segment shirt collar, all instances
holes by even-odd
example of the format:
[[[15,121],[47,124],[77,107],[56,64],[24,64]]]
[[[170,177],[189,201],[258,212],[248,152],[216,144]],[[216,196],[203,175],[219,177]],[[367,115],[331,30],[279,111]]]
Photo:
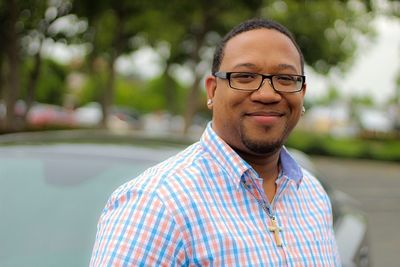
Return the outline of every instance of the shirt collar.
[[[226,170],[234,180],[233,182],[240,186],[240,180],[244,173],[250,170],[256,174],[252,167],[237,154],[225,141],[218,136],[212,128],[212,123],[210,122],[207,127],[202,136],[200,142],[204,150],[208,152],[220,166]]]
[[[258,176],[254,169],[244,160],[222,139],[218,136],[212,128],[212,123],[210,122],[207,126],[200,140],[200,142],[204,150],[209,152],[209,153],[228,173],[232,174],[231,176],[238,185],[240,184],[241,178],[245,172],[250,172],[249,174],[254,177]],[[289,153],[285,147],[282,147],[280,154],[280,160],[282,168],[283,176],[294,181],[299,186],[301,182],[303,175],[301,168]]]
[[[280,154],[280,159],[283,175],[292,180],[296,183],[297,187],[299,187],[301,183],[303,177],[303,173],[301,168],[294,158],[292,157],[286,148],[287,147],[282,147]]]

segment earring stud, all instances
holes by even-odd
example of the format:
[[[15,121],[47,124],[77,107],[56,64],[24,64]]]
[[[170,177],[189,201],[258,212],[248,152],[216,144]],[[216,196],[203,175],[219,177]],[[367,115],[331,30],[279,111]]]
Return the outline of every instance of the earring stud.
[[[207,101],[207,105],[211,105],[213,103],[212,99],[208,99]]]

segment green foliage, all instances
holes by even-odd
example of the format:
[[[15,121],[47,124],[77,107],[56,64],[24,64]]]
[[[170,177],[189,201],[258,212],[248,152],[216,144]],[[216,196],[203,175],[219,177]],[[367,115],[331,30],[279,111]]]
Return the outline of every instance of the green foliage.
[[[173,114],[181,114],[183,111],[184,99],[186,96],[187,89],[180,85],[174,81],[172,85],[174,98],[172,105],[168,102],[164,91],[165,89],[166,77],[161,76],[146,82],[134,80],[132,80],[122,77],[118,77],[116,81],[115,95],[113,104],[119,106],[123,106],[131,108],[142,113],[151,112],[157,110],[166,110]],[[95,101],[100,101],[101,92],[99,88],[104,81],[104,76],[101,76],[89,78],[77,97],[80,101],[79,106]]]
[[[174,63],[181,63],[187,61],[192,61],[196,64],[199,60],[199,51],[201,47],[211,46],[215,46],[218,39],[214,38],[207,38],[209,33],[217,33],[221,35],[225,34],[231,28],[242,21],[248,19],[257,15],[258,11],[262,6],[262,0],[216,0],[211,4],[206,0],[195,1],[173,0],[156,5],[151,6],[151,9],[155,8],[161,12],[156,19],[150,22],[151,27],[148,28],[147,35],[152,44],[158,41],[167,41],[170,45],[170,57]]]
[[[305,1],[288,0],[284,1],[265,1],[265,6],[262,10],[262,16],[274,19],[280,22],[292,31],[303,52],[306,62],[318,72],[323,73],[327,73],[333,67],[338,67],[342,70],[346,70],[350,64],[357,46],[356,43],[358,35],[372,36],[373,32],[371,22],[373,17],[370,0],[342,1]]]
[[[186,97],[187,89],[168,76],[164,75],[150,81],[144,89],[151,95],[147,96],[150,98],[154,98],[154,104],[158,102],[158,108],[153,110],[167,110],[173,114],[182,114],[184,107],[184,101]]]
[[[43,103],[62,105],[66,91],[66,80],[68,69],[64,66],[52,60],[44,60],[42,68],[42,74],[39,78],[36,90],[36,101]],[[27,93],[26,91],[27,83],[28,85],[29,74],[32,67],[32,60],[27,60],[23,66],[22,71],[22,78],[21,82],[23,86],[21,87],[26,90],[21,91],[21,97],[24,99]]]
[[[125,106],[133,108],[138,111],[142,112],[146,112],[163,109],[163,102],[162,95],[158,94],[155,92],[147,89],[146,85],[129,82],[130,81],[118,79],[115,95],[115,104],[121,106]]]
[[[390,141],[383,142],[381,141],[371,142],[370,149],[372,152],[372,157],[375,158],[383,160],[393,160],[400,161],[400,141],[392,140],[388,140]]]
[[[393,161],[400,161],[400,140],[396,139],[389,140],[383,139],[376,139],[344,138],[335,138],[331,136],[311,133],[309,132],[302,132],[297,130],[292,133],[287,142],[287,146],[298,149],[306,153],[310,154],[332,156],[339,157],[358,158],[382,160]]]
[[[106,78],[107,74],[105,70],[99,70],[98,75],[94,76],[89,76],[86,82],[81,90],[77,92],[76,98],[78,101],[77,105],[80,106],[84,105],[90,102],[101,102],[102,92],[102,88],[103,88],[106,81]]]
[[[352,105],[357,104],[359,105],[357,106],[373,107],[374,105],[374,98],[373,100],[372,96],[364,95],[362,96],[353,96],[351,97],[351,101]]]
[[[131,38],[135,37],[137,33],[146,29],[149,19],[145,19],[150,9],[149,8],[154,1],[132,1],[126,0],[122,1],[106,0],[92,1],[94,0],[74,0],[72,11],[80,17],[87,19],[89,25],[88,34],[85,35],[85,39],[93,45],[91,53],[93,58],[100,56],[107,58],[111,58],[113,52],[118,56],[122,53],[127,53],[132,51],[131,42]],[[150,18],[155,19],[155,17]]]
[[[67,72],[65,67],[53,61],[45,61],[45,63],[42,71],[42,75],[37,86],[37,92],[36,99],[38,102],[62,105],[64,97],[66,90],[66,86],[65,82],[66,80]]]
[[[398,0],[388,0],[386,1],[377,1],[377,6],[381,5],[379,12],[383,13],[383,14],[395,17],[400,18],[400,1]]]
[[[330,87],[325,95],[316,100],[314,104],[325,105],[327,105],[341,99],[343,97],[340,95],[340,91],[336,88],[334,87]]]
[[[100,14],[99,18],[98,18],[96,26],[98,32],[99,30],[99,34],[96,34],[95,37],[96,39],[94,41],[96,45],[96,48],[100,50],[101,52],[105,53],[109,52],[113,44],[114,37],[113,33],[115,32],[117,25],[117,15],[111,10],[106,10],[104,13]],[[100,31],[101,28],[101,33]]]

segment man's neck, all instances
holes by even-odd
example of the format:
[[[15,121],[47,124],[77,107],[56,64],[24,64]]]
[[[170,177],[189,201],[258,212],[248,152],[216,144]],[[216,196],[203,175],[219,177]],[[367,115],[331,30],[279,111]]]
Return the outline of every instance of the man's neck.
[[[271,154],[263,156],[251,154],[247,153],[239,152],[238,153],[246,162],[252,166],[254,170],[258,173],[259,177],[264,179],[264,182],[268,182],[268,180],[272,180],[274,183],[279,173],[279,164],[280,150],[279,150]]]
[[[263,180],[262,186],[265,194],[267,197],[270,203],[272,203],[276,193],[277,188],[275,182],[279,175],[280,170],[279,161],[279,157],[280,153],[278,152],[266,157],[258,157],[250,156],[252,157],[241,155],[242,158],[248,162]]]

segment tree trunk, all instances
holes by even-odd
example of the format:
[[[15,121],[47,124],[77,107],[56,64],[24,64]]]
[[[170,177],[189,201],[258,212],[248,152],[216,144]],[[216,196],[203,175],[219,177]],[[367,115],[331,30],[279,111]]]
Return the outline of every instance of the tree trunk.
[[[0,51],[0,99],[4,99],[4,85],[5,81],[4,76],[4,70],[5,70],[4,66],[5,62],[4,57],[4,53],[1,53]]]
[[[199,102],[200,84],[199,86],[202,77],[198,74],[196,74],[195,80],[192,86],[188,96],[187,101],[186,109],[184,117],[184,127],[183,134],[187,136],[190,127],[192,123],[194,117],[198,109]]]
[[[117,21],[117,25],[115,30],[115,34],[113,40],[113,46],[110,53],[110,58],[108,66],[109,70],[108,71],[109,75],[107,79],[103,97],[102,106],[103,118],[100,126],[107,128],[108,127],[107,123],[110,112],[113,104],[115,85],[115,79],[116,75],[115,68],[115,62],[121,54],[123,50],[123,30],[125,19],[124,10],[123,10],[116,15]]]
[[[110,114],[113,102],[114,93],[115,79],[115,71],[114,67],[116,58],[115,52],[111,52],[115,55],[112,55],[110,61],[108,65],[108,75],[103,94],[101,105],[103,117],[102,118],[101,125],[99,125],[103,128],[108,128],[107,122]]]
[[[4,67],[5,63],[3,55],[5,54],[0,52],[0,100],[0,104],[4,104],[3,100],[5,99],[5,91],[4,93],[5,88],[5,84],[4,73],[5,69]],[[0,107],[0,134],[4,129],[4,122],[5,118],[2,116],[4,115],[2,109],[2,107]]]
[[[173,79],[169,74],[169,70],[171,65],[171,61],[167,60],[165,70],[162,76],[164,77],[164,86],[163,91],[166,102],[166,107],[168,111],[172,114],[176,114],[178,113],[177,100],[176,95],[177,91],[175,87],[176,86]]]
[[[8,23],[7,40],[8,38],[7,52],[8,66],[7,85],[5,89],[6,112],[7,112],[4,125],[6,131],[15,131],[17,126],[16,122],[15,109],[15,104],[20,90],[19,71],[20,64],[19,59],[19,39],[16,27],[18,14],[17,5],[15,0],[10,0],[6,2],[8,5],[6,9],[9,10]]]
[[[196,36],[196,45],[194,50],[193,50],[191,58],[193,59],[194,63],[193,72],[195,75],[195,79],[188,96],[185,114],[184,117],[184,125],[183,134],[186,135],[188,134],[188,131],[192,123],[194,116],[198,109],[199,99],[198,99],[200,91],[200,82],[202,78],[202,74],[201,74],[196,71],[196,67],[199,63],[201,59],[200,56],[200,50],[204,41],[205,36],[206,32],[204,27]]]
[[[32,71],[30,72],[29,81],[27,87],[26,108],[24,116],[24,121],[25,121],[27,113],[28,113],[34,102],[36,97],[36,93],[37,85],[40,75],[42,63],[42,60],[40,50],[42,49],[39,49],[38,53],[35,55],[34,60],[34,65]]]

